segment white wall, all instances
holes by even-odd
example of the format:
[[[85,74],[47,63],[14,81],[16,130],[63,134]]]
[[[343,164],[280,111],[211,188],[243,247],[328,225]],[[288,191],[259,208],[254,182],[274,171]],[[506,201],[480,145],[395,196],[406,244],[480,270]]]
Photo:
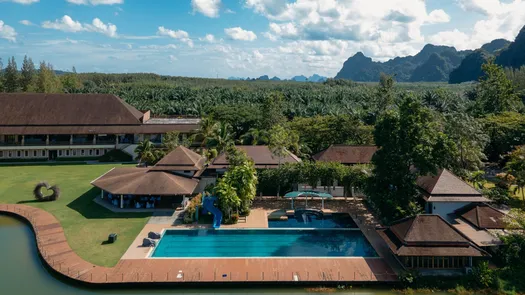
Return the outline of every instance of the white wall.
[[[446,219],[448,214],[452,213],[456,210],[461,208],[471,203],[469,202],[434,202],[430,204],[431,208],[431,212],[426,212],[429,213],[437,214]],[[427,210],[430,209],[429,207]]]

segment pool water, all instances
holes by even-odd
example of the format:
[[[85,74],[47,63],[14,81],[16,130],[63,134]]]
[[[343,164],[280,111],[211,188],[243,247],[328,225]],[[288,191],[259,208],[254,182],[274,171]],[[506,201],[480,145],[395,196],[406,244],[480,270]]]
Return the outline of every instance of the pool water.
[[[330,215],[324,215],[320,220],[313,216],[307,216],[306,223],[303,219],[301,215],[297,215],[298,220],[293,216],[288,216],[288,220],[269,220],[268,223],[269,228],[335,228],[359,228],[348,213],[335,213]]]
[[[336,230],[322,229],[318,230],[312,229],[295,230],[285,229],[232,229],[207,230],[166,230],[159,243],[151,256],[155,258],[168,257],[174,258],[197,257],[354,257],[377,257],[376,253],[360,230]]]

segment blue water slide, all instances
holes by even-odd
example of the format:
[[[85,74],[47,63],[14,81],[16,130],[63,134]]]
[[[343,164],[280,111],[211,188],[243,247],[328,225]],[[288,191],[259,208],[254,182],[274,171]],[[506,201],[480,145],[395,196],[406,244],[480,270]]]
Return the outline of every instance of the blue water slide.
[[[222,213],[218,208],[214,206],[214,204],[217,200],[217,196],[211,196],[207,197],[203,197],[203,214],[205,214],[208,212],[212,213],[214,216],[213,224],[213,228],[219,228],[221,224],[223,215],[222,214]]]

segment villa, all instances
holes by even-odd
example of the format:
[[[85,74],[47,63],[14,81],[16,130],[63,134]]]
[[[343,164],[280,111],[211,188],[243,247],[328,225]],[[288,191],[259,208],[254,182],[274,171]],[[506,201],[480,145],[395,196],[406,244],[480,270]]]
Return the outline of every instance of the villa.
[[[377,230],[382,239],[386,242],[390,250],[405,268],[410,269],[416,269],[420,271],[425,271],[438,272],[444,270],[452,270],[463,271],[473,266],[475,260],[486,259],[490,257],[488,253],[476,245],[441,216],[433,214],[416,216],[403,219],[393,223],[391,226]]]
[[[163,134],[173,131],[179,132],[184,136],[198,129],[199,119],[186,119],[152,118],[150,111],[140,111],[131,106],[115,95],[105,94],[60,94],[20,93],[12,94],[0,93],[0,101],[2,105],[0,109],[0,160],[6,161],[23,159],[30,160],[47,160],[85,158],[96,158],[113,149],[119,149],[133,156],[137,142],[148,139],[155,143],[161,143]]]
[[[332,145],[324,150],[314,155],[313,158],[315,161],[326,162],[337,162],[346,165],[370,164],[373,156],[377,150],[377,146],[357,145]]]

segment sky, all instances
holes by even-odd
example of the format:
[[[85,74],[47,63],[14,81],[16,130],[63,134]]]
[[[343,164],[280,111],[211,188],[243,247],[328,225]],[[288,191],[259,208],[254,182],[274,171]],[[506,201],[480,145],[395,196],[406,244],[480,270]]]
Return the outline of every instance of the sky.
[[[166,75],[202,77],[257,77],[265,75],[289,78],[293,76],[319,74],[333,78],[341,68],[344,61],[359,51],[377,61],[385,61],[391,58],[416,54],[426,43],[454,46],[459,50],[479,48],[483,44],[498,38],[505,38],[512,41],[525,23],[525,0],[271,0],[0,0],[0,53],[5,65],[8,57],[15,56],[19,67],[25,54],[36,62],[44,60],[60,70],[70,70],[74,65],[78,72],[99,72],[112,73],[149,72]]]

